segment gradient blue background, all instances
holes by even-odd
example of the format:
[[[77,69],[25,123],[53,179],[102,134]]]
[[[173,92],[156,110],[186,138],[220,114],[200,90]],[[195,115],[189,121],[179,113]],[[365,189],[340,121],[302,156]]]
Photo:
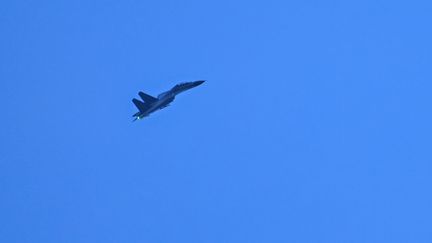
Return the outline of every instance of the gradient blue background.
[[[360,243],[369,242],[432,242],[432,120],[431,109],[432,3],[428,1],[230,1],[76,1],[14,0],[0,3],[0,243],[183,242],[187,243],[262,242]],[[130,123],[136,110],[131,101],[140,89],[156,96],[179,82],[206,79],[205,84],[178,97],[172,106],[136,123]]]

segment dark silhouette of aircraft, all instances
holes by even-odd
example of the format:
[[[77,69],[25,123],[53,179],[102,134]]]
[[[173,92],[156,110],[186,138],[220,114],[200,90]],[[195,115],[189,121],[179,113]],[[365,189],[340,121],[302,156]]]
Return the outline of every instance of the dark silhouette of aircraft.
[[[180,94],[180,93],[200,85],[206,81],[204,80],[198,80],[200,81],[187,82],[178,84],[168,91],[162,93],[157,96],[157,98],[145,93],[141,91],[138,93],[142,100],[142,101],[134,98],[132,101],[138,109],[139,111],[132,116],[135,118],[133,121],[139,120],[147,116],[156,111],[167,107],[170,103],[174,101],[176,95]]]

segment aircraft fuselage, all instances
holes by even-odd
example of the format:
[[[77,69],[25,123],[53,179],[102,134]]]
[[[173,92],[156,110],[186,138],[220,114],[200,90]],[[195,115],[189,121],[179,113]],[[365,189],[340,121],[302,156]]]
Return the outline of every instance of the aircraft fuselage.
[[[140,111],[136,113],[132,116],[137,120],[141,119],[160,109],[167,107],[171,102],[173,102],[176,96],[177,95],[185,91],[195,87],[205,82],[202,80],[199,81],[189,82],[178,84],[168,91],[159,94],[157,98],[153,97],[142,92],[138,93],[144,101],[144,102],[133,98],[133,102]]]

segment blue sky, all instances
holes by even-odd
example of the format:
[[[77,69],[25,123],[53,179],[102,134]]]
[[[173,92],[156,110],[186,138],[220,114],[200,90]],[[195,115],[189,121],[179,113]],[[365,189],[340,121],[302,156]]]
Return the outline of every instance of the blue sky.
[[[431,108],[432,4],[428,1],[207,1],[54,1],[14,0],[0,3],[0,126],[0,242],[16,243],[101,242],[183,242],[188,243],[257,242],[417,242],[432,242],[432,195]],[[205,84],[178,97],[171,106],[139,122],[131,123],[131,115],[137,111],[130,100],[141,90],[156,95],[179,82],[206,79]]]

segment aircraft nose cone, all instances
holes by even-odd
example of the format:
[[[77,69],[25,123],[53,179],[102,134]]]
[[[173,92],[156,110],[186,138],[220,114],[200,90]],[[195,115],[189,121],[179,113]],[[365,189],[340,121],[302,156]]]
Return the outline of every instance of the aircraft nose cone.
[[[200,85],[206,81],[204,80],[198,80],[200,81],[195,81],[195,83],[197,86]]]

